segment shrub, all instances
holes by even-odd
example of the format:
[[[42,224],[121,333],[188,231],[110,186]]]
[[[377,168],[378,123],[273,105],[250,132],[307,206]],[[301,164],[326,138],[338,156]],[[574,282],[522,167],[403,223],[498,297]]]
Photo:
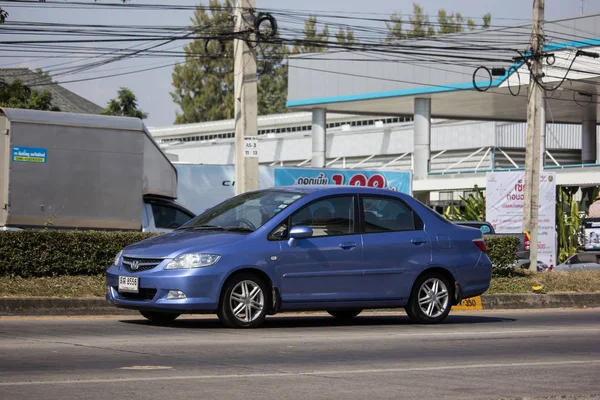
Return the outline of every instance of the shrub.
[[[520,245],[520,239],[515,236],[484,236],[485,241],[487,248],[488,255],[493,264],[493,268],[492,272],[493,276],[511,276],[515,271],[513,266],[518,260],[517,255]]]
[[[48,277],[68,275],[86,275],[90,276],[103,274],[118,252],[128,245],[156,235],[148,233],[128,232],[66,231],[43,230],[41,231],[0,231],[0,276],[17,276],[25,278],[36,277]],[[493,276],[504,276],[509,275],[514,271],[512,267],[517,260],[516,253],[520,243],[519,238],[511,236],[501,236],[497,237],[484,237],[488,250],[488,254],[493,264]]]
[[[46,277],[68,275],[101,275],[112,262],[116,254],[125,247],[129,245],[155,235],[147,233],[131,232],[68,231],[42,230],[38,231],[0,231],[0,276],[41,277]]]

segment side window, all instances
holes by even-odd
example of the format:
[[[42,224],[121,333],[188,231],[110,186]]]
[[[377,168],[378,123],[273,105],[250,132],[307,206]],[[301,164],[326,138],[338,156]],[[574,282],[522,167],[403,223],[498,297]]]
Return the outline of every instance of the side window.
[[[344,235],[355,233],[355,202],[353,196],[327,198],[313,203],[303,208],[291,217],[291,226],[305,225],[313,229],[313,237]]]
[[[190,216],[176,208],[164,205],[156,204],[152,204],[152,210],[154,218],[155,227],[161,229],[175,229],[188,222],[191,218]]]
[[[362,201],[364,216],[365,233],[372,233],[419,230],[423,228],[423,224],[420,218],[403,202],[399,200],[390,198],[363,196]]]
[[[287,218],[286,221],[277,226],[268,236],[268,240],[280,240],[284,239],[287,235]]]

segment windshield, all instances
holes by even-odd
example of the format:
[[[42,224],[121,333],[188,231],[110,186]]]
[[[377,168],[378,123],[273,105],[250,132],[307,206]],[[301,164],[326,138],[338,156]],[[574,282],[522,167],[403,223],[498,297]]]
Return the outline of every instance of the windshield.
[[[233,197],[201,214],[180,228],[181,229],[221,229],[233,231],[246,231],[250,232],[259,228],[281,211],[305,195],[301,193],[273,190],[258,191],[246,193]]]

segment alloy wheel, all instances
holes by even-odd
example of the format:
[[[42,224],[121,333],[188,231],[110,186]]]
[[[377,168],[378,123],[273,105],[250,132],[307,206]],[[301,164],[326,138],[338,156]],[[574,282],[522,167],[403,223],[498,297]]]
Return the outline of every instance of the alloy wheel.
[[[231,311],[234,317],[241,322],[247,323],[255,320],[261,316],[265,305],[265,296],[261,288],[256,282],[249,280],[243,280],[236,285],[231,292],[229,301]]]
[[[437,278],[431,278],[422,283],[418,293],[418,304],[420,309],[427,317],[436,318],[443,314],[447,309],[449,305],[449,294],[448,289],[443,281]]]

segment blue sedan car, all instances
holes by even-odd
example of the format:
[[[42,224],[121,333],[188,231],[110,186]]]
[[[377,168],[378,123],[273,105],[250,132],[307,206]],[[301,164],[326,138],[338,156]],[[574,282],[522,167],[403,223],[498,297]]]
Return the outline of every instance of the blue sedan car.
[[[453,224],[409,195],[383,189],[351,186],[290,186],[248,192],[229,199],[206,211],[173,232],[141,241],[126,248],[117,255],[106,276],[107,300],[118,307],[138,310],[145,318],[158,323],[168,323],[184,313],[216,313],[225,326],[240,328],[258,327],[267,316],[286,311],[326,310],[330,315],[342,319],[352,319],[364,309],[404,307],[411,320],[420,323],[439,323],[445,319],[452,306],[464,299],[480,295],[489,288],[492,268],[480,230]]]

